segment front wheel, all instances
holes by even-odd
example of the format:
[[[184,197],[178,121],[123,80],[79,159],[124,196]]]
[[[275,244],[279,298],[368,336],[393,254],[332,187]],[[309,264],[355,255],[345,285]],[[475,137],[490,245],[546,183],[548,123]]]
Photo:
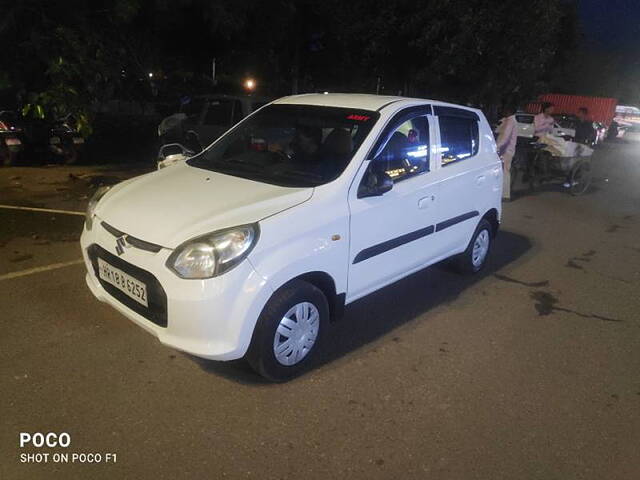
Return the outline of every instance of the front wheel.
[[[63,148],[62,156],[65,165],[70,165],[75,164],[78,160],[79,156],[79,152],[75,146],[67,146]]]
[[[477,273],[484,267],[492,245],[493,235],[492,233],[493,229],[491,225],[486,219],[482,219],[478,225],[466,250],[456,258],[456,269],[462,273]]]
[[[297,280],[291,282],[277,291],[268,302],[259,317],[246,358],[253,369],[267,379],[278,382],[290,379],[303,373],[312,363],[328,323],[329,311],[327,299],[321,290],[307,282]]]
[[[585,161],[580,161],[574,168],[571,175],[571,184],[570,193],[574,196],[580,196],[586,192],[591,184],[592,180],[592,175],[590,163]]]

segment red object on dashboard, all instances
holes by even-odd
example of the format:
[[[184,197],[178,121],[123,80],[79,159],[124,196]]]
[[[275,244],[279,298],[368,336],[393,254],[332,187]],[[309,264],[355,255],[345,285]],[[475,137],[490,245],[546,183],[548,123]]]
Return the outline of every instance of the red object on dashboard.
[[[348,116],[347,117],[348,120],[363,121],[368,121],[370,118],[370,116],[362,115],[352,114]]]

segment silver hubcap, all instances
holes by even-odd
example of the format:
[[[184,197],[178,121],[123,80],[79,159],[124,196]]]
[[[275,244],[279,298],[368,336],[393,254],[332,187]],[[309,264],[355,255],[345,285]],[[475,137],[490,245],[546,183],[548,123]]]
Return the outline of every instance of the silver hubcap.
[[[481,266],[483,263],[489,250],[490,238],[489,232],[486,230],[482,230],[477,236],[473,246],[472,255],[472,260],[473,266],[477,268]]]
[[[297,364],[309,353],[316,341],[320,322],[320,315],[318,309],[311,303],[307,302],[303,302],[295,305],[283,316],[276,330],[273,347],[276,360],[282,365],[289,366]]]

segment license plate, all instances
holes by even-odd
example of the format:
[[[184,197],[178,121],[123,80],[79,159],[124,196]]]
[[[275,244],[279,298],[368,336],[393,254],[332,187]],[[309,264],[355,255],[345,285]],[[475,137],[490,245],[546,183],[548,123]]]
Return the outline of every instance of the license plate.
[[[50,144],[54,144],[53,145],[61,143],[60,142],[60,138],[58,137],[51,137],[50,140]]]
[[[73,139],[73,143],[76,144],[83,144],[84,142],[84,138],[80,137],[74,137]]]
[[[5,141],[6,145],[9,146],[17,146],[21,145],[21,141],[19,139],[15,138],[7,138]]]
[[[148,308],[147,289],[145,284],[117,268],[114,267],[100,258],[98,258],[98,264],[99,276],[101,279],[114,286],[131,298]]]

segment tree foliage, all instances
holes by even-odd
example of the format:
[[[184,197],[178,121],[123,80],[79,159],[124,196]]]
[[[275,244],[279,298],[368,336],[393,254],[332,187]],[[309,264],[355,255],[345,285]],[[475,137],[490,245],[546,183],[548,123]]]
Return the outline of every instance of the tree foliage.
[[[147,98],[192,93],[199,88],[213,88],[209,78],[212,59],[216,59],[218,78],[239,85],[242,76],[256,76],[263,93],[274,95],[317,90],[375,92],[432,97],[483,105],[530,98],[562,76],[556,73],[574,45],[566,39],[575,37],[576,23],[575,0],[541,0],[490,2],[479,0],[322,0],[242,0],[118,0],[66,1],[23,0],[6,5],[0,25],[0,39],[10,47],[0,61],[0,91],[15,96],[28,114],[75,114],[90,123],[91,106],[115,98]]]

